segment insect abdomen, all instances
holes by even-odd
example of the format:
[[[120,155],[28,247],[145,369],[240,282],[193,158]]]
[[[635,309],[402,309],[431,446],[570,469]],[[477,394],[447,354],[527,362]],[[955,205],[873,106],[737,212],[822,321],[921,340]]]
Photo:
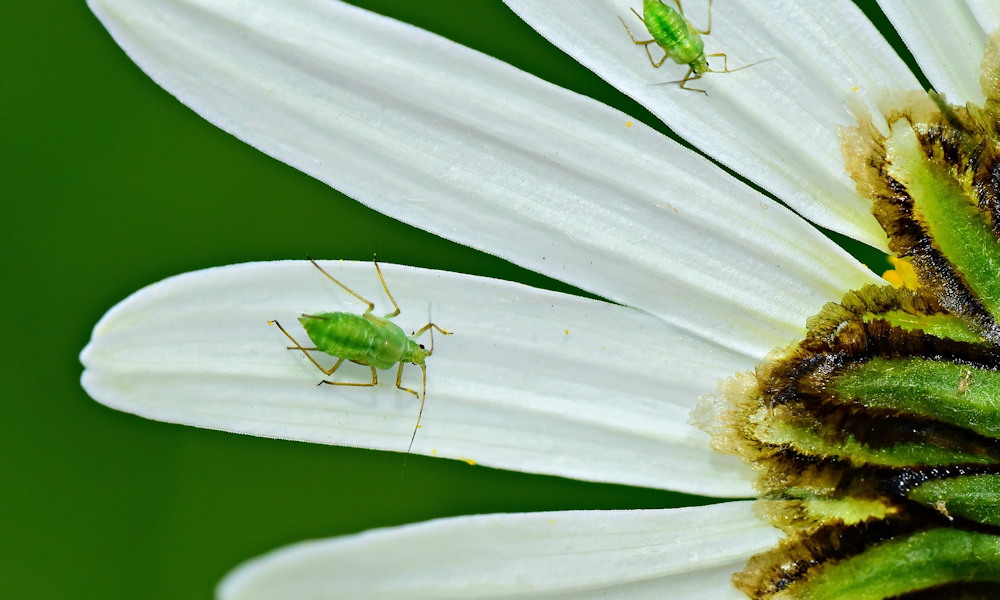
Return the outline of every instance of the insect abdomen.
[[[342,312],[333,312],[301,316],[299,321],[318,350],[335,357],[367,363],[379,336],[377,327],[360,315]]]
[[[387,319],[368,314],[360,315],[342,312],[332,312],[313,315],[303,315],[299,320],[317,349],[332,356],[385,370],[395,365],[404,359],[408,347],[406,334],[396,325]]]
[[[704,43],[699,32],[693,28],[683,15],[658,0],[647,0],[644,4],[644,22],[649,32],[664,51],[676,64],[688,64],[693,62],[703,55]]]

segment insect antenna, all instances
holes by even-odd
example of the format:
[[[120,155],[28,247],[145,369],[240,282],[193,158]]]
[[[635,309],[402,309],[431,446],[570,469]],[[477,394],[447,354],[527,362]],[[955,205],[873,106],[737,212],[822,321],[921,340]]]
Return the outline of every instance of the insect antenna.
[[[416,433],[419,428],[426,397],[426,366],[420,363],[420,367],[422,372],[422,379],[421,400],[417,419],[406,453],[408,455],[410,454],[415,438]],[[405,458],[404,460],[404,467],[405,465]]]
[[[420,405],[417,419],[406,453],[407,458],[411,452],[417,431],[419,429],[426,398],[426,385],[427,373],[425,363],[418,363],[422,373],[422,382],[420,398]],[[431,319],[431,309],[428,305],[428,323],[413,335],[419,335],[429,330],[430,334],[430,342],[426,357],[433,353],[434,345],[434,330],[436,329],[446,335],[451,335],[452,332],[442,329],[433,323]],[[406,458],[404,458],[404,469],[406,462]]]
[[[426,397],[426,365],[421,363],[420,366],[422,373],[422,386],[421,390],[420,405],[416,422],[406,453],[408,455],[410,454],[415,438],[416,433],[419,428]],[[434,341],[434,329],[430,328],[430,347],[427,354],[428,357],[433,353]],[[432,322],[431,315],[431,310],[428,305],[428,323]],[[405,467],[405,458],[404,465]]]
[[[416,434],[419,428],[426,397],[426,366],[423,364],[418,364],[422,372],[422,383],[420,399],[420,406],[418,411],[418,415],[410,441],[406,451],[401,469],[400,476],[402,477],[404,474],[407,461],[412,449]]]

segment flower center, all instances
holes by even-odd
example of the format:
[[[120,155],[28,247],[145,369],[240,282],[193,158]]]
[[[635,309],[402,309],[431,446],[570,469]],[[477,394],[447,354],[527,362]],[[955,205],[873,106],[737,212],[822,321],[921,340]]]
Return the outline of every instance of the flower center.
[[[984,65],[983,87],[989,99],[982,105],[952,106],[937,94],[909,94],[887,118],[884,133],[868,121],[843,133],[847,167],[889,238],[889,248],[898,255],[892,286],[871,286],[851,292],[808,321],[805,339],[768,357],[753,373],[732,378],[714,408],[723,423],[711,431],[716,449],[741,456],[758,471],[759,514],[787,532],[781,546],[752,558],[733,583],[752,599],[863,600],[904,600],[996,597],[1000,584],[1000,86],[995,46]]]

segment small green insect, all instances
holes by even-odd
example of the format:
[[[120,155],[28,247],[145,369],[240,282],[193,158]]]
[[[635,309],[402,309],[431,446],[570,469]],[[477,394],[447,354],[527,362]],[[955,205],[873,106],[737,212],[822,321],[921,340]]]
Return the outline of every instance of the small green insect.
[[[667,83],[681,83],[679,88],[708,94],[705,90],[687,87],[689,81],[700,79],[706,73],[729,73],[751,66],[756,62],[729,70],[725,53],[705,54],[702,36],[710,34],[711,28],[711,10],[712,0],[708,1],[708,27],[704,30],[698,30],[684,15],[680,0],[674,0],[677,6],[677,11],[670,7],[661,0],[643,0],[643,15],[630,8],[637,18],[644,23],[652,39],[644,41],[637,40],[623,19],[619,18],[635,45],[643,46],[653,67],[658,68],[669,58],[678,64],[688,64],[688,70],[683,79]],[[723,57],[724,67],[722,71],[715,71],[709,67],[707,57]],[[650,51],[650,45],[655,43],[664,51],[664,55],[658,61],[654,59]]]
[[[390,320],[400,314],[400,308],[389,290],[377,261],[374,265],[383,288],[395,310],[381,318],[373,314],[374,304],[349,288],[324,270],[313,259],[309,258],[314,267],[338,286],[367,305],[365,313],[331,312],[315,314],[304,314],[298,319],[315,347],[304,347],[275,320],[267,322],[276,325],[295,345],[286,349],[300,351],[329,378],[345,360],[371,368],[371,382],[362,383],[322,380],[319,384],[372,387],[378,384],[377,370],[386,370],[398,364],[396,388],[413,394],[421,401],[417,421],[407,450],[409,454],[419,426],[426,396],[426,358],[433,354],[433,329],[448,336],[452,333],[430,322],[409,336],[397,325]],[[406,362],[419,366],[422,372],[422,388],[420,393],[402,385],[402,372]],[[331,368],[324,368],[311,354],[314,350],[338,358]],[[415,339],[427,331],[431,331],[431,346],[427,349]]]

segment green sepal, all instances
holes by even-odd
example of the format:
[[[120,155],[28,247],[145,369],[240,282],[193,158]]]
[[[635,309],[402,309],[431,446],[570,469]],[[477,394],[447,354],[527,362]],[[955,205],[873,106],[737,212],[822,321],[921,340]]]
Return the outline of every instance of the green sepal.
[[[758,439],[764,442],[788,447],[804,455],[819,457],[835,458],[858,466],[868,464],[896,467],[925,466],[939,466],[961,463],[986,464],[994,462],[992,458],[979,454],[957,451],[938,446],[922,443],[900,443],[878,447],[873,447],[860,442],[852,436],[845,436],[834,440],[817,426],[809,427],[776,420],[758,430]]]
[[[824,565],[811,577],[792,584],[784,593],[775,598],[795,598],[801,600],[880,600],[953,582],[996,582],[1000,587],[1000,537],[989,534],[946,528],[937,528],[895,538],[872,547],[864,552],[841,561]]]
[[[906,262],[903,288],[869,286],[849,293],[809,320],[803,340],[768,356],[751,374],[736,376],[723,388],[725,403],[715,410],[727,427],[709,426],[715,448],[737,454],[756,468],[761,496],[757,512],[787,534],[775,549],[754,556],[732,580],[735,587],[754,600],[961,600],[1000,597],[1000,253],[1000,35],[993,34],[983,64],[984,105],[949,105],[940,93],[917,91],[895,95],[893,110],[841,130],[846,167],[886,233],[890,250]]]
[[[899,310],[878,314],[869,313],[863,316],[866,323],[876,319],[884,319],[892,325],[911,332],[920,331],[941,338],[974,343],[984,342],[983,337],[968,327],[966,323],[957,316],[946,314],[924,315],[915,315]]]
[[[922,144],[912,123],[901,119],[893,123],[890,136],[886,141],[886,149],[889,166],[886,172],[903,185],[913,202],[911,217],[920,224],[937,250],[944,255],[980,302],[996,321],[1000,311],[1000,244],[985,214],[980,209],[973,171],[956,172],[955,165],[950,164],[936,154],[938,148]],[[950,142],[970,154],[979,140],[956,135]]]
[[[984,474],[982,475],[967,475],[927,481],[908,491],[907,496],[938,511],[948,519],[961,518],[989,525],[1000,526],[1000,474]]]
[[[918,358],[904,358],[894,359],[875,358],[848,370],[837,379],[835,386],[838,396],[845,401],[856,402],[864,407],[890,409],[945,422],[991,437],[1000,437],[1000,372],[956,363]]]

